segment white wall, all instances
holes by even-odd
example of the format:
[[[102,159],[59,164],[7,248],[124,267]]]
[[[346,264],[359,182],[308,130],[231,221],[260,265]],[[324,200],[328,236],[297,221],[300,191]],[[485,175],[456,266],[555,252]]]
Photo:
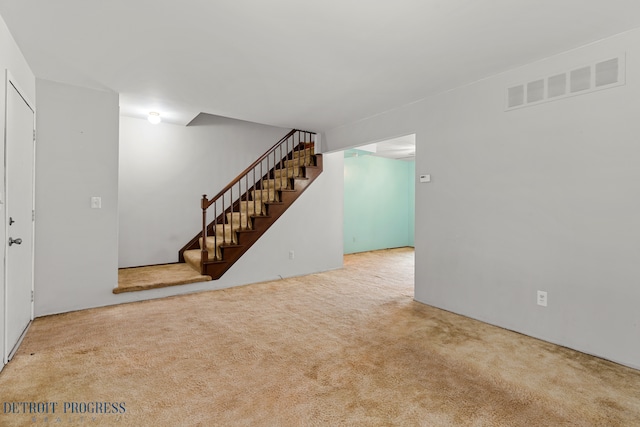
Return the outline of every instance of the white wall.
[[[343,205],[344,165],[342,153],[323,154],[324,166],[323,172],[276,222],[220,280],[222,286],[227,287],[231,284],[244,284],[308,274],[341,268],[343,264]],[[296,252],[294,260],[288,259],[290,249]]]
[[[21,89],[31,102],[35,102],[36,98],[35,89],[35,78],[30,68],[5,24],[4,20],[0,16],[0,71],[2,78],[2,82],[0,86],[0,129],[5,129],[5,103],[6,91],[5,70],[9,71],[13,79],[18,82]],[[0,262],[0,354],[4,355],[5,351],[4,347],[5,343],[5,300],[4,281],[5,275],[4,266],[4,262]],[[0,201],[4,202],[5,187],[4,184],[4,148],[0,150],[0,176],[2,180],[2,185],[0,185]],[[7,242],[6,229],[6,222],[4,205],[0,203],[0,218],[3,224],[0,228],[0,242]],[[5,255],[6,243],[0,246],[0,259],[4,260]],[[0,357],[0,370],[3,368],[2,357]],[[4,136],[3,138],[3,148],[4,146]]]
[[[37,121],[38,134],[36,170],[36,203],[35,308],[36,316],[100,305],[100,293],[109,293],[117,282],[118,124],[118,94],[81,88],[38,79],[37,88],[39,99]],[[92,209],[89,204],[92,196],[102,197],[102,209]]]
[[[640,30],[636,30],[560,55],[325,133],[324,138],[328,151],[413,132],[417,134],[416,174],[431,173],[432,183],[417,184],[415,237],[416,257],[416,300],[640,369],[640,285],[640,199],[637,186],[640,181],[640,120]],[[616,56],[627,51],[627,85],[508,112],[503,111],[506,87]],[[545,308],[536,305],[536,290],[548,291],[549,305]]]
[[[162,123],[153,126],[146,120],[122,117],[120,127],[119,216],[119,267],[125,267],[177,262],[179,249],[183,246],[201,230],[201,217],[200,200],[203,194],[212,197],[261,155],[288,133],[289,129],[274,127],[209,115],[200,115],[189,127]]]

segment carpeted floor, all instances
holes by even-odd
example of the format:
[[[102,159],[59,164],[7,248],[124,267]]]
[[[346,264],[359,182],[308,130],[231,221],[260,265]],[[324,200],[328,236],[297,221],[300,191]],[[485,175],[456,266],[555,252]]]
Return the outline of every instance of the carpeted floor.
[[[418,303],[413,301],[413,250],[399,249],[346,256],[343,270],[223,290],[90,310],[36,319],[13,361],[0,373],[0,402],[57,402],[56,414],[12,414],[0,413],[1,426],[45,425],[122,426],[624,426],[640,426],[640,372]]]

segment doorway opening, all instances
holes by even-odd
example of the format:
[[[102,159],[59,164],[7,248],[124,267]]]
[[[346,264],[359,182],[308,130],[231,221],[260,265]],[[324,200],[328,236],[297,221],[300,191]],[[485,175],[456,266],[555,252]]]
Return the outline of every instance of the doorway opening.
[[[344,221],[343,248],[345,254],[393,248],[414,246],[415,202],[415,133],[400,137],[355,147],[344,151]]]

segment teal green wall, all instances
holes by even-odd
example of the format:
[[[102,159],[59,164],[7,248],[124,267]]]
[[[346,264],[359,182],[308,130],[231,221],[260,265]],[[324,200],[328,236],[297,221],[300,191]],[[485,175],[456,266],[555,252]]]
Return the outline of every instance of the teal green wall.
[[[396,247],[413,246],[414,223],[415,161],[411,162],[375,157],[358,150],[349,150],[345,152],[344,167],[344,254]]]

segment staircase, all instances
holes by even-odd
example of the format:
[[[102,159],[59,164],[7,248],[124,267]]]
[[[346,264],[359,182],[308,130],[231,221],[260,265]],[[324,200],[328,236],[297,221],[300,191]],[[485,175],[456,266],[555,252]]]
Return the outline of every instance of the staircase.
[[[179,260],[188,264],[203,275],[208,275],[214,280],[219,279],[266,231],[291,205],[322,172],[322,156],[314,152],[315,133],[297,130],[292,130],[269,150],[231,182],[213,198],[209,200],[205,194],[201,200],[202,216],[202,231],[197,235],[179,251]],[[213,222],[207,223],[207,214],[212,214]]]

